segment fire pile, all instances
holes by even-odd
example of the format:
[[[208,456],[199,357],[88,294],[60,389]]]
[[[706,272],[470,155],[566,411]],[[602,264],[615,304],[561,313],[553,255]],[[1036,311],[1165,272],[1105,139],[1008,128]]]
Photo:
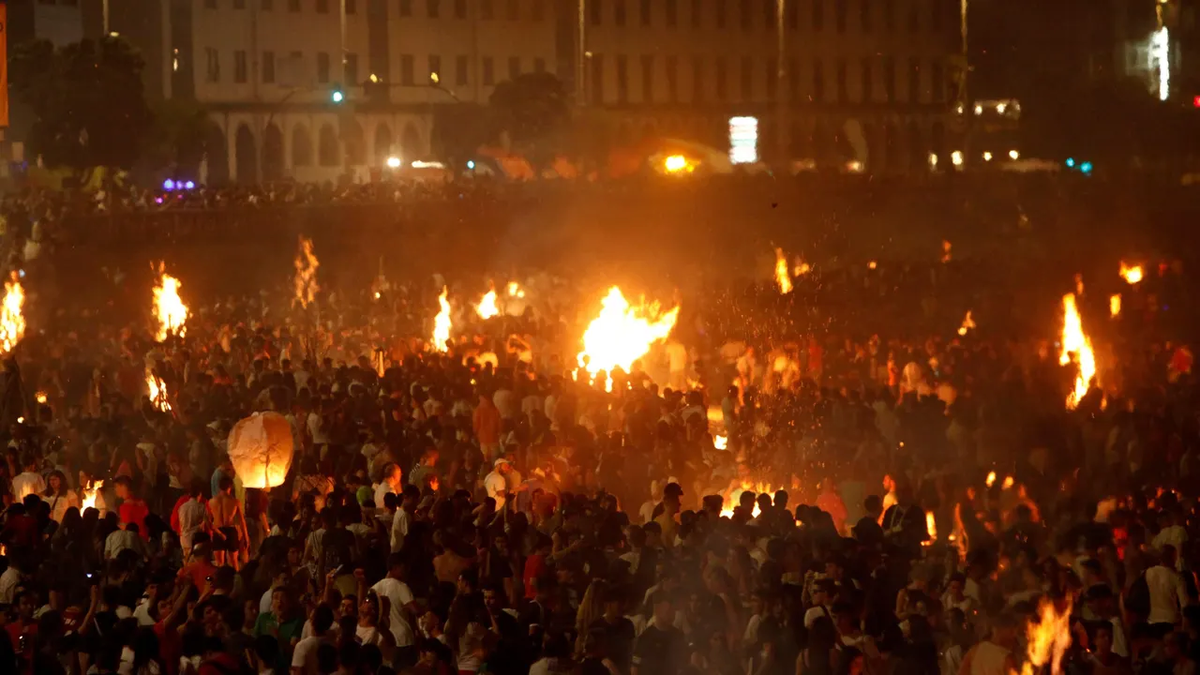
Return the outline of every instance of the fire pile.
[[[1054,601],[1044,598],[1039,605],[1039,622],[1027,625],[1027,645],[1026,660],[1022,667],[1022,675],[1032,675],[1046,671],[1047,664],[1051,673],[1061,673],[1061,662],[1072,641],[1070,626],[1071,602],[1067,599],[1061,611]]]
[[[149,398],[154,407],[162,412],[170,412],[172,408],[168,400],[168,395],[167,388],[164,381],[154,373],[148,369],[146,373],[146,380]]]
[[[10,353],[22,339],[26,328],[26,324],[22,311],[25,297],[23,289],[18,279],[18,275],[14,272],[11,277],[11,281],[5,283],[6,291],[2,309],[0,309],[0,349],[5,353]]]
[[[724,499],[720,516],[732,518],[736,507],[740,505],[740,500],[743,493],[750,492],[755,495],[756,501],[752,509],[752,517],[759,517],[761,510],[757,503],[757,496],[763,494],[774,495],[777,490],[782,489],[763,482],[754,483],[744,482],[738,487],[731,489],[722,495]]]
[[[431,342],[435,350],[446,353],[449,349],[451,324],[450,311],[450,306],[448,300],[448,290],[444,287],[438,299],[440,308],[439,312],[436,316],[434,322],[434,326],[431,338]]]
[[[476,312],[482,319],[486,320],[498,315],[500,312],[497,305],[497,294],[495,288],[493,287],[485,294],[476,308]]]
[[[785,295],[789,293],[793,290],[793,286],[790,274],[788,262],[782,248],[776,247],[775,252],[776,257],[775,272],[776,281],[779,287],[780,293]]]
[[[98,493],[103,487],[104,481],[100,480],[92,483],[86,488],[82,490],[81,508],[81,512],[85,511],[89,508],[96,508],[96,504]]]
[[[678,306],[664,313],[657,302],[632,307],[617,286],[613,286],[602,301],[602,308],[598,316],[589,325],[583,336],[583,349],[577,357],[579,367],[589,373],[593,379],[601,370],[609,374],[605,388],[611,392],[612,381],[611,374],[616,367],[629,373],[634,362],[647,354],[654,343],[666,339],[675,325],[679,314]]]
[[[293,301],[293,307],[297,302],[304,308],[314,301],[316,293],[320,290],[316,280],[316,274],[319,267],[319,261],[315,255],[311,239],[301,236],[299,240],[299,248],[294,263],[295,270],[294,283],[295,295]]]
[[[162,342],[172,335],[179,337],[184,337],[186,333],[186,321],[188,317],[188,308],[182,301],[179,295],[181,284],[179,280],[163,272],[163,263],[159,262],[157,269],[159,281],[153,290],[153,307],[157,324],[156,341]]]
[[[1067,294],[1063,297],[1064,323],[1061,340],[1062,348],[1060,356],[1060,365],[1066,366],[1072,362],[1072,353],[1077,361],[1078,369],[1073,390],[1067,397],[1066,404],[1068,409],[1075,409],[1086,394],[1096,373],[1095,357],[1090,340],[1084,333],[1074,294]]]

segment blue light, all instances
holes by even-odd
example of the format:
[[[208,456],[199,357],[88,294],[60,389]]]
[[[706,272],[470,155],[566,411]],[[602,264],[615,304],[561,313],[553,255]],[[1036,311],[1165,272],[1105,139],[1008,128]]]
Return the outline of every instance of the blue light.
[[[1069,168],[1074,168],[1076,163],[1075,159],[1073,158],[1068,158],[1066,161],[1066,166]]]
[[[190,180],[186,182],[185,187],[187,190],[191,190],[195,188],[195,183]]]
[[[474,170],[476,166],[476,164],[473,160],[469,160],[467,163],[467,168],[470,170]]]
[[[1091,162],[1083,162],[1080,166],[1080,170],[1083,174],[1088,175],[1092,172],[1093,166]]]
[[[164,190],[171,191],[175,189],[175,183],[172,179],[168,179],[164,180],[163,185]]]

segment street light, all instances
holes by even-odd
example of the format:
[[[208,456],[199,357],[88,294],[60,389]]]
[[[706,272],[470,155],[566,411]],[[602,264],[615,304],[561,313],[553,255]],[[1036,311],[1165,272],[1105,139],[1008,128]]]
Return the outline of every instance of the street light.
[[[398,169],[401,165],[401,161],[399,157],[391,156],[386,159],[386,164],[388,168],[393,169]]]

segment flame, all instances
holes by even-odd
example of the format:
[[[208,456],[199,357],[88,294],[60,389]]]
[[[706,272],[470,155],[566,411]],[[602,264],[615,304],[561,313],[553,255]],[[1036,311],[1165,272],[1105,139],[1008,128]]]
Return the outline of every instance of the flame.
[[[146,381],[148,389],[150,402],[161,412],[171,412],[171,407],[168,401],[168,395],[167,388],[163,380],[147,370],[146,375]]]
[[[1014,484],[1014,477],[1010,475],[1005,478],[1002,484],[1002,490],[1008,490],[1012,488]]]
[[[926,546],[932,545],[933,542],[937,540],[938,536],[936,523],[936,519],[933,512],[926,512],[925,516],[927,529],[930,539],[922,543]]]
[[[985,484],[988,488],[992,487],[996,479],[996,471],[990,471],[986,478]]]
[[[970,330],[976,327],[976,325],[972,317],[972,312],[968,310],[962,323],[957,333],[961,336],[965,336]]]
[[[690,163],[686,157],[682,155],[670,155],[664,159],[664,170],[668,173],[678,173],[686,171],[690,172],[694,170],[694,166]]]
[[[729,491],[725,496],[720,516],[725,517],[733,517],[735,507],[739,505],[742,493],[749,491],[757,495],[764,494],[774,495],[779,488],[773,487],[769,484],[764,482],[752,483],[745,482],[740,487]],[[752,512],[752,517],[758,517],[761,511],[756,499]]]
[[[499,310],[496,303],[497,295],[495,289],[491,288],[484,296],[476,308],[478,315],[485,320],[493,317],[499,314]]]
[[[1112,317],[1116,317],[1121,313],[1122,299],[1120,294],[1114,294],[1110,296],[1110,314]]]
[[[868,268],[874,271],[877,267],[877,262],[872,260],[868,264]]]
[[[299,240],[299,249],[294,261],[295,273],[294,280],[295,296],[293,300],[293,307],[297,302],[305,309],[315,299],[315,295],[320,289],[316,279],[316,273],[319,266],[319,262],[313,251],[312,240],[300,235]]]
[[[48,400],[47,394],[43,391],[37,391],[35,395],[35,399],[38,404],[46,404]]]
[[[941,263],[947,263],[951,261],[951,257],[952,246],[951,242],[947,240],[943,240],[942,245],[942,250],[943,252],[941,258]]]
[[[450,331],[451,327],[450,308],[448,300],[448,290],[444,287],[442,292],[438,298],[440,310],[435,318],[432,336],[432,342],[435,349],[441,352],[447,352],[449,348]]]
[[[793,276],[799,277],[807,274],[811,271],[811,267],[808,263],[803,261],[797,256],[794,261],[793,272]]]
[[[1144,273],[1141,265],[1128,266],[1123,260],[1120,264],[1119,274],[1128,284],[1135,285],[1140,282],[1143,278]]]
[[[104,481],[95,481],[82,491],[81,508],[81,513],[89,508],[96,508],[97,495],[104,485]]]
[[[1084,284],[1080,273],[1075,274],[1076,294],[1082,296],[1084,292]]]
[[[1039,622],[1027,625],[1027,649],[1026,660],[1022,668],[1022,675],[1031,675],[1042,672],[1045,665],[1050,665],[1050,672],[1056,675],[1061,673],[1061,661],[1072,641],[1070,630],[1070,621],[1071,603],[1069,597],[1063,610],[1059,612],[1054,602],[1044,598],[1039,605]]]
[[[658,303],[631,307],[617,286],[612,286],[602,302],[602,308],[598,316],[589,325],[583,336],[583,350],[577,355],[578,365],[594,377],[601,369],[610,374],[607,388],[611,389],[611,371],[618,367],[626,372],[630,371],[634,362],[649,352],[651,345],[668,337],[678,318],[679,306],[665,313],[661,312]]]
[[[507,288],[507,292],[510,297],[525,298],[525,291],[521,288],[517,282],[513,281],[508,283]]]
[[[723,435],[716,435],[714,438],[714,448],[720,450],[725,450],[727,447],[727,437]]]
[[[1068,409],[1075,409],[1088,390],[1092,379],[1096,372],[1095,359],[1090,340],[1083,332],[1074,294],[1068,294],[1063,297],[1064,323],[1061,341],[1062,349],[1060,356],[1060,364],[1065,366],[1071,362],[1071,353],[1075,354],[1078,361],[1078,372],[1073,390],[1067,397],[1066,404]]]
[[[781,294],[787,294],[791,292],[793,287],[786,258],[781,248],[776,247],[775,252],[776,256],[775,275]]]
[[[159,284],[153,288],[153,294],[155,314],[158,324],[156,340],[163,343],[169,335],[184,337],[186,333],[186,321],[188,317],[188,307],[184,305],[179,295],[181,284],[179,280],[163,272],[163,265],[160,261],[158,271],[160,277]]]
[[[14,272],[11,276],[11,281],[5,283],[6,292],[3,303],[3,307],[0,311],[0,348],[5,353],[11,352],[23,337],[26,327],[26,323],[22,313],[22,309],[25,297],[23,289],[18,279],[18,275]]]

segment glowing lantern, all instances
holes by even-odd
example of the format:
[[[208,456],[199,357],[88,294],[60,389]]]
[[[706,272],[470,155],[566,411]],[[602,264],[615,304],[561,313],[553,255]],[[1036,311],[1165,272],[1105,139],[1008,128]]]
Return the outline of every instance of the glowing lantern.
[[[284,416],[274,412],[260,412],[241,420],[232,428],[228,440],[228,455],[236,473],[246,488],[264,489],[282,485],[289,470],[293,459],[293,439],[291,427]]]

